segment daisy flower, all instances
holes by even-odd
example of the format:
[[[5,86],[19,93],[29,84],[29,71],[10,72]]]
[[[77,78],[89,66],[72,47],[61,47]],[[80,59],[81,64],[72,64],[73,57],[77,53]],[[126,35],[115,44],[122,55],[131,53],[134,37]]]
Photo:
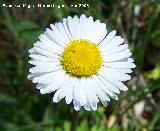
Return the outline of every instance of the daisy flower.
[[[79,17],[77,16],[64,18],[62,22],[50,24],[50,30],[48,27],[45,32],[39,36],[39,41],[37,41],[29,51],[31,60],[28,62],[34,66],[29,70],[28,79],[32,80],[33,83],[37,83],[36,89],[39,89],[41,94],[45,94],[55,92],[53,99],[53,102],[58,102],[64,98],[67,104],[73,103],[75,110],[80,110],[82,105],[87,111],[97,110],[97,104],[99,101],[105,106],[107,106],[111,98],[117,100],[118,100],[117,94],[119,94],[121,90],[126,92],[127,88],[122,82],[132,79],[129,74],[132,72],[131,68],[135,68],[134,60],[130,57],[132,54],[128,48],[128,44],[123,44],[124,40],[121,36],[117,36],[115,30],[107,34],[106,24],[102,23],[98,20],[94,21],[92,16],[88,17],[83,14]]]

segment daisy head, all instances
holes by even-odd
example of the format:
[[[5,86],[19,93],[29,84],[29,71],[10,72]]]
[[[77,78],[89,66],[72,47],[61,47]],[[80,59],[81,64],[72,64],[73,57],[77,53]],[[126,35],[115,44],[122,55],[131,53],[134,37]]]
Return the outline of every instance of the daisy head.
[[[92,17],[88,17],[84,14],[79,17],[77,16],[64,18],[62,22],[50,24],[50,30],[48,27],[45,32],[39,36],[39,41],[37,41],[29,51],[31,60],[28,62],[34,66],[29,70],[28,79],[32,80],[33,83],[37,83],[36,89],[39,89],[41,94],[55,92],[53,99],[53,102],[58,102],[64,98],[67,104],[73,103],[75,110],[80,110],[82,105],[87,111],[93,110],[97,110],[97,104],[100,100],[104,106],[107,106],[111,98],[116,100],[118,99],[117,94],[119,94],[121,90],[126,92],[127,88],[122,82],[131,79],[129,73],[132,72],[131,68],[135,68],[134,60],[130,57],[132,54],[128,48],[128,44],[123,44],[124,40],[121,36],[117,36],[115,30],[107,34],[106,24],[102,23],[98,20],[94,21]]]

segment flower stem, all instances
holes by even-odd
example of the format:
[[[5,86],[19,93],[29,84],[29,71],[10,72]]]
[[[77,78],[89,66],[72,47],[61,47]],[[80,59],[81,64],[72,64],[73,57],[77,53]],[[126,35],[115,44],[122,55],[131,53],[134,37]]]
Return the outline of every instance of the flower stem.
[[[73,108],[72,117],[71,126],[71,130],[69,131],[76,131],[78,120],[78,111],[75,111]]]

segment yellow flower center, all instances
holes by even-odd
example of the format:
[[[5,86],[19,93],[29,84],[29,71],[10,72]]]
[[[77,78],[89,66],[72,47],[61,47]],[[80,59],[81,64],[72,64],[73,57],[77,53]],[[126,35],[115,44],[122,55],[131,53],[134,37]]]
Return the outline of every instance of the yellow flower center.
[[[89,77],[94,74],[96,74],[102,63],[102,57],[99,49],[97,46],[97,45],[90,41],[82,39],[78,40],[75,40],[71,41],[67,47],[65,47],[63,52],[61,56],[61,63],[63,67],[63,68],[66,72],[72,76],[79,78],[84,77]]]

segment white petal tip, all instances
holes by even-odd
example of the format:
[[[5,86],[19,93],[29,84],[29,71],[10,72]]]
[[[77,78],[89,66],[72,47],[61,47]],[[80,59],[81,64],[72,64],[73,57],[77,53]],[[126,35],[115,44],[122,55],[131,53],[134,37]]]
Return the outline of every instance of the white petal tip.
[[[58,103],[59,102],[57,96],[54,96],[53,98],[53,102],[56,103]]]
[[[115,35],[116,34],[116,30],[114,30],[111,32]]]
[[[117,98],[116,96],[115,100],[119,100],[118,96]]]
[[[32,64],[32,61],[29,60],[28,63],[31,64]]]
[[[133,62],[133,68],[136,68],[136,66]]]
[[[77,111],[81,110],[80,109],[79,107],[75,106],[74,105],[74,109]]]
[[[65,98],[66,104],[70,104],[72,101],[72,99],[69,99]]]
[[[123,91],[127,91],[128,89],[129,88],[124,88]]]
[[[84,107],[86,111],[90,111],[90,108],[86,107]]]
[[[42,89],[40,89],[40,93],[42,94],[46,94],[46,90]]]
[[[83,14],[79,17],[87,17],[85,16],[87,15]]]
[[[26,77],[30,80],[31,79],[31,75],[29,75]]]
[[[97,109],[97,103],[92,104],[94,105],[91,104],[91,107],[93,111],[96,111]]]
[[[103,106],[107,107],[108,105],[108,101],[101,101],[103,105]]]
[[[28,50],[29,53],[33,53],[34,51],[34,49],[32,48]]]
[[[54,103],[58,103],[58,100],[54,99],[53,100]]]

